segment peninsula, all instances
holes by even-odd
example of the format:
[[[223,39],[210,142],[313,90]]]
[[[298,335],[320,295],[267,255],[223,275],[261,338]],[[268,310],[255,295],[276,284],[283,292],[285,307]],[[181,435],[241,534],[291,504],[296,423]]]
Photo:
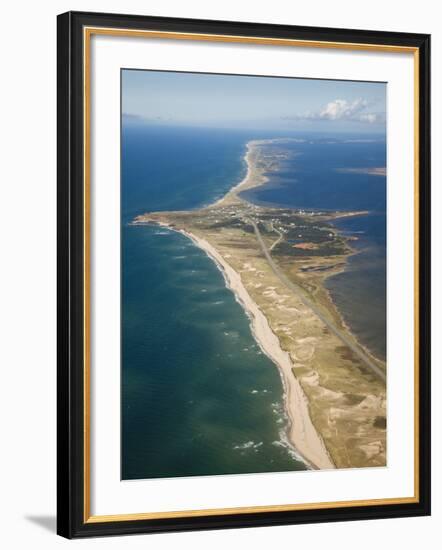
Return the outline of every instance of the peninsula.
[[[254,205],[245,199],[243,191],[267,184],[269,174],[278,170],[285,154],[284,143],[288,139],[249,141],[246,154],[247,173],[244,179],[217,202],[198,210],[144,213],[133,220],[133,225],[158,224],[183,233],[208,254],[223,273],[226,283],[249,316],[253,334],[261,349],[278,367],[284,389],[284,401],[289,420],[288,439],[309,466],[314,469],[377,467],[386,465],[386,365],[362,346],[345,324],[323,283],[326,278],[345,269],[347,258],[352,254],[351,239],[339,233],[330,223],[341,217],[364,215],[368,212],[312,211]]]

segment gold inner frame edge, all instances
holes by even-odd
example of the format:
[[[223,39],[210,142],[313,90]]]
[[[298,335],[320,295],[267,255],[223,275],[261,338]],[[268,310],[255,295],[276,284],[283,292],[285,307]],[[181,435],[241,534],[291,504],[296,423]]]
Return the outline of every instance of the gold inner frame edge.
[[[83,165],[84,169],[84,318],[84,375],[83,379],[84,401],[84,424],[83,428],[84,442],[84,482],[83,487],[84,523],[99,523],[156,519],[197,517],[223,515],[325,509],[382,505],[409,504],[419,502],[419,308],[419,129],[420,125],[419,112],[419,51],[417,47],[374,44],[252,37],[198,33],[189,33],[110,28],[106,27],[83,27],[83,53],[84,151]],[[276,505],[159,512],[135,513],[108,515],[91,515],[90,430],[90,415],[91,394],[90,383],[90,190],[90,42],[93,34],[98,35],[121,36],[143,38],[167,39],[235,43],[245,43],[261,45],[332,49],[358,50],[379,52],[412,53],[414,66],[414,495],[409,497]]]

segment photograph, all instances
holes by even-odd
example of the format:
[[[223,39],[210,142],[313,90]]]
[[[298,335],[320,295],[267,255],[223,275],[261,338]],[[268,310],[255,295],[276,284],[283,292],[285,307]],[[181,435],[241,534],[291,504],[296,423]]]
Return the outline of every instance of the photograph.
[[[336,80],[129,69],[121,68],[121,480],[296,471],[387,467],[387,460],[386,258],[387,244],[387,82]]]
[[[442,188],[442,151],[442,30],[437,4],[401,5],[374,0],[359,10],[351,0],[303,2],[136,0],[81,3],[77,0],[30,2],[7,3],[1,34],[5,83],[0,89],[5,153],[2,159],[2,336],[2,397],[1,510],[3,547],[9,550],[64,550],[76,540],[83,550],[140,550],[293,550],[434,549],[432,541],[442,539],[442,493],[437,487],[442,451],[442,399],[436,398],[442,379],[442,349],[437,336],[442,330],[442,289],[436,273],[441,270]]]
[[[430,513],[430,373],[429,369],[430,161],[429,34],[209,20],[108,13],[67,12],[58,16],[58,173],[58,443],[58,534],[68,538],[325,522],[426,515]]]

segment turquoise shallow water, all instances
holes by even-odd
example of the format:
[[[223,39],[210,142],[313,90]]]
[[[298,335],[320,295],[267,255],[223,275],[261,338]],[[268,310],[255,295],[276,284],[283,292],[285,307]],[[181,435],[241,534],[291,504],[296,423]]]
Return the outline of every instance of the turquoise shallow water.
[[[283,471],[305,469],[305,465],[285,442],[286,417],[283,408],[282,384],[277,367],[261,352],[251,333],[249,319],[226,286],[222,274],[204,252],[181,234],[152,226],[131,226],[126,223],[139,211],[185,208],[191,208],[211,201],[220,194],[220,184],[226,190],[245,173],[242,158],[247,135],[194,132],[193,144],[199,144],[190,160],[189,136],[181,131],[170,134],[136,130],[123,144],[128,148],[123,150],[122,341],[122,479]],[[167,143],[169,155],[175,156],[181,178],[161,153]],[[213,160],[207,169],[207,157]]]
[[[134,227],[127,224],[136,215],[146,211],[192,209],[212,202],[241,180],[245,172],[243,157],[247,141],[272,135],[210,130],[128,126],[123,128],[122,171],[122,479],[286,471],[306,469],[285,441],[286,418],[283,408],[282,384],[277,368],[260,350],[252,336],[247,316],[225,285],[222,275],[210,259],[182,235],[153,226]],[[357,245],[363,253],[353,257],[348,273],[328,279],[329,287],[345,318],[363,341],[381,356],[385,351],[385,320],[385,291],[385,187],[385,178],[338,173],[335,168],[379,166],[385,161],[385,143],[351,145],[341,140],[333,144],[316,136],[312,143],[292,144],[302,155],[287,163],[267,187],[249,193],[248,198],[258,203],[338,209],[367,208],[377,213],[370,217],[342,223],[342,229],[360,237]],[[362,320],[357,308],[369,306],[371,313]]]

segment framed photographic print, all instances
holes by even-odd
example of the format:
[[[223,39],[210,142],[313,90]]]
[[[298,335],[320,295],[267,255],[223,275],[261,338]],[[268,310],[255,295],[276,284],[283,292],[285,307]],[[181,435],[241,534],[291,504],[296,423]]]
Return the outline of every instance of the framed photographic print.
[[[430,39],[429,35],[71,12],[58,16],[58,533],[67,538],[136,533],[426,515],[430,509],[430,287],[430,94],[429,77]]]

